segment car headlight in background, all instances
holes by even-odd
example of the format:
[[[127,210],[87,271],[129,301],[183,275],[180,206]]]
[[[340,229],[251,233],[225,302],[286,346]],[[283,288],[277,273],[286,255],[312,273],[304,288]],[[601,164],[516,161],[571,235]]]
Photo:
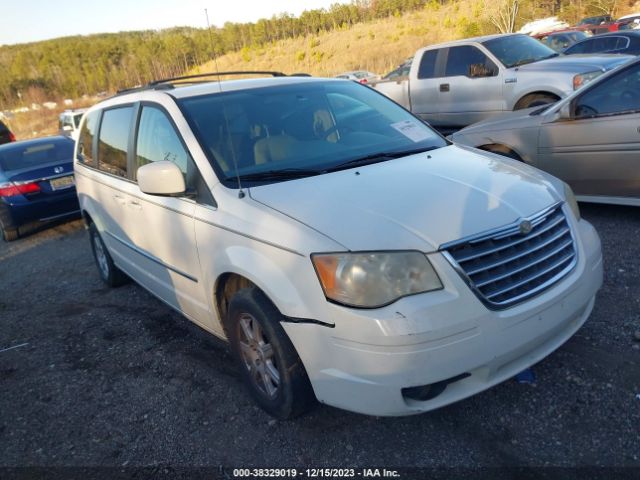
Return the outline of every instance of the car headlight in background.
[[[578,74],[573,77],[573,86],[574,90],[576,90],[604,73],[604,72],[600,70]]]
[[[577,220],[581,219],[579,207],[574,194],[571,188],[567,183],[563,183],[564,189],[564,194],[565,200],[567,204],[571,209],[573,213]]]
[[[372,252],[315,254],[311,257],[326,297],[336,302],[349,306],[368,308],[374,308],[384,306],[404,296],[441,289],[442,283],[424,253],[414,251],[404,252]]]

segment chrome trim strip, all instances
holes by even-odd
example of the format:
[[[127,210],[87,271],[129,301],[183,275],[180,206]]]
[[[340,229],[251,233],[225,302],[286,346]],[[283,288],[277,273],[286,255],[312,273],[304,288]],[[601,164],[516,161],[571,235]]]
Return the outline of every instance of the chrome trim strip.
[[[527,241],[530,237],[526,236],[525,237],[497,247],[492,249],[483,251],[473,255],[457,260],[462,263],[488,255],[492,254]],[[544,229],[535,232],[535,235],[532,231],[532,235],[538,236],[550,230],[564,221],[564,216],[560,214],[559,218],[549,225],[546,225]],[[504,235],[484,237],[473,242],[474,243],[478,243],[487,239],[487,238],[500,239],[519,233],[510,229],[509,228],[509,233]]]
[[[547,254],[542,257],[538,258],[531,262],[523,266],[521,266],[504,274],[493,277],[489,280],[482,282],[476,282],[479,289],[484,286],[504,279],[512,275],[526,270],[534,266],[536,263],[545,261],[561,252],[568,247],[573,245],[571,239],[568,239],[565,243],[555,248],[552,252]],[[469,273],[469,275],[473,275],[473,273]],[[487,270],[492,268],[490,266]]]
[[[548,219],[549,215],[543,215],[539,217],[531,220],[530,222],[532,229],[539,225]],[[513,228],[501,235],[494,237],[497,241],[513,234],[519,233],[519,228]],[[561,222],[563,218],[562,214],[556,221],[557,222],[553,224],[548,228],[551,228]],[[539,233],[546,231],[546,229]]]
[[[307,256],[295,250],[264,240],[241,232],[209,221],[195,216],[195,220],[227,231],[247,238],[282,250],[303,257]]]
[[[574,269],[578,262],[578,248],[574,233],[563,207],[563,202],[558,202],[553,205],[536,214],[531,217],[518,220],[512,224],[506,227],[498,228],[479,234],[466,237],[461,240],[446,243],[440,246],[439,251],[482,303],[490,310],[502,310],[515,305],[546,290],[566,276],[570,271]],[[485,239],[492,238],[492,231],[494,236],[499,235],[505,229],[509,229],[525,220],[533,221],[541,216],[547,216],[554,208],[563,213],[562,217],[565,221],[569,231],[573,248],[573,255],[554,266],[557,267],[568,260],[571,262],[559,273],[535,288],[522,294],[512,298],[504,302],[493,302],[484,294],[456,260],[446,249],[462,244],[474,241],[478,242]]]
[[[80,210],[79,209],[73,211],[48,217],[40,218],[39,221],[46,221],[53,220],[64,217],[69,216],[71,216],[75,214],[80,214]]]
[[[12,182],[16,185],[21,185],[40,182],[47,181],[54,179],[59,178],[70,176],[74,177],[74,173],[75,172],[71,171],[66,173],[54,175],[33,180],[28,180]]]
[[[118,242],[139,254],[148,259],[188,279],[195,283],[199,283],[198,282],[197,278],[191,276],[161,261],[161,260],[142,249],[126,241],[121,239],[115,235],[107,231],[104,232]]]
[[[480,233],[467,236],[460,239],[442,244],[438,249],[440,251],[447,249],[460,244],[469,242],[480,241],[487,237],[494,237],[502,233],[506,230],[514,229],[519,226],[523,220],[527,220],[531,222],[535,221],[538,217],[546,215],[565,202],[559,201],[539,212],[527,217],[520,218],[508,225],[494,228]]]
[[[573,259],[574,254],[573,252],[567,256],[556,264],[548,267],[544,269],[536,275],[530,276],[515,283],[514,284],[485,296],[490,299],[495,297],[506,293],[510,291],[518,288],[534,280],[539,277],[544,275],[552,271],[568,261]]]
[[[529,250],[509,257],[469,271],[467,273],[471,276],[485,270],[489,270],[510,262],[527,255],[535,252],[559,239],[568,233],[570,229],[567,227],[556,234],[551,238]],[[457,259],[458,263],[464,263],[466,260]],[[493,251],[499,251],[498,249]]]
[[[510,299],[508,303],[490,303],[494,307],[491,309],[504,309],[536,295],[542,291],[545,290],[563,278],[574,268],[577,261],[577,254],[571,263],[567,267],[543,284],[542,284],[535,289]]]

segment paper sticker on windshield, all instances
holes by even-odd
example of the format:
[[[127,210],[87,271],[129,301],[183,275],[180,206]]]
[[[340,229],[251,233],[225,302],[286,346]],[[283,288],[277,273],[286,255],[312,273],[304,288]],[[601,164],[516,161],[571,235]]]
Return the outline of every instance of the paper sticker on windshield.
[[[425,128],[410,120],[406,120],[408,121],[399,122],[391,124],[390,126],[398,131],[408,138],[415,142],[419,142],[424,140],[430,138],[430,132]]]

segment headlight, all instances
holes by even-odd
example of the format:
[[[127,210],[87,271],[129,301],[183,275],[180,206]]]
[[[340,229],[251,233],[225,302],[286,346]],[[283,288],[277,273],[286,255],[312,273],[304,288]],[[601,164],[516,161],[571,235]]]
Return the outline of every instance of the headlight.
[[[574,91],[591,81],[599,76],[603,73],[600,69],[596,71],[588,72],[576,75],[573,78],[573,85]]]
[[[404,296],[441,289],[442,284],[428,259],[423,253],[411,251],[405,252],[374,252],[352,253],[318,254],[312,255],[312,260],[326,297],[336,302],[349,306],[372,308],[384,306]]]
[[[568,204],[577,220],[581,219],[579,207],[574,194],[570,186],[566,183],[564,183],[564,195],[566,203]]]

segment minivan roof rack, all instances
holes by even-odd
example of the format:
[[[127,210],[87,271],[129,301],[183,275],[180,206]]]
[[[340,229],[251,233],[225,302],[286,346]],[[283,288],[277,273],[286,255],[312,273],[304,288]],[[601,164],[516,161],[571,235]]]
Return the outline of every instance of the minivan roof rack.
[[[214,76],[239,75],[255,74],[256,75],[269,75],[275,77],[283,77],[288,76],[282,72],[274,71],[247,71],[232,71],[214,72],[190,75],[180,76],[158,80],[148,83],[149,88],[150,87],[163,84],[172,83],[176,81],[204,78]]]
[[[304,73],[295,73],[290,75],[277,71],[257,71],[248,70],[246,71],[232,71],[214,72],[190,75],[172,77],[153,81],[141,86],[123,89],[117,91],[117,95],[152,89],[171,89],[175,88],[174,83],[205,83],[201,79],[214,76],[241,75],[267,75],[275,77],[284,77],[288,76],[297,77],[306,77],[311,75]],[[194,81],[189,82],[190,79]]]

